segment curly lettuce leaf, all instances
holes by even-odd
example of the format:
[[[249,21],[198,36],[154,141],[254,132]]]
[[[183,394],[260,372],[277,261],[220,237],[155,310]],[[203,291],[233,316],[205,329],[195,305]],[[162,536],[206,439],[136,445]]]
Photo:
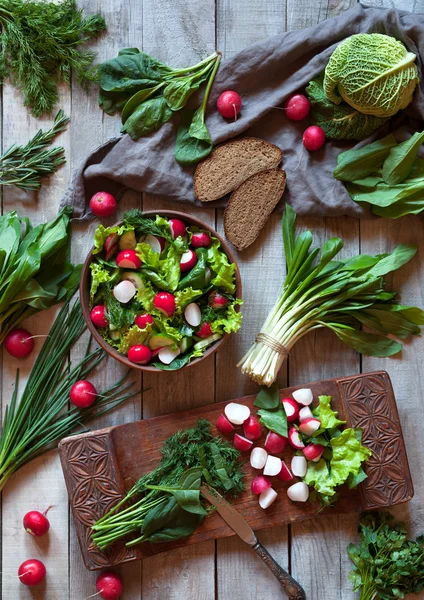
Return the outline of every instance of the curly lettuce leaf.
[[[336,484],[330,475],[330,471],[328,463],[323,457],[317,462],[310,461],[308,464],[308,469],[304,479],[305,483],[316,490],[321,497],[321,499],[325,504],[329,504],[331,499],[335,494],[335,490]]]
[[[178,344],[184,336],[179,329],[170,324],[169,319],[163,315],[164,314],[154,308],[152,312],[155,318],[155,327],[160,333],[164,334],[170,338],[174,343],[178,345]]]
[[[227,308],[223,311],[219,311],[219,317],[211,323],[211,328],[214,333],[231,333],[236,332],[240,329],[242,321],[242,316],[241,312],[235,310],[235,306],[243,303],[242,300],[235,300],[233,303],[229,304]]]
[[[338,413],[331,408],[331,404],[332,396],[322,396],[318,397],[319,405],[313,409],[313,414],[320,420],[321,424],[320,429],[331,429],[338,426],[346,423],[346,421],[339,420],[337,417]]]
[[[102,251],[105,242],[108,237],[112,234],[116,234],[120,237],[125,232],[134,230],[134,227],[129,225],[123,224],[119,226],[107,227],[106,228],[100,224],[97,228],[94,237],[94,245],[93,254],[96,254]]]
[[[91,303],[99,287],[102,283],[106,283],[111,280],[111,275],[109,271],[102,265],[96,262],[92,262],[90,265],[91,274],[90,297]]]
[[[144,344],[147,339],[152,331],[152,324],[147,324],[145,328],[141,329],[136,325],[134,325],[127,330],[121,337],[118,349],[122,354],[127,355],[129,348],[135,345]]]
[[[331,439],[330,444],[333,451],[332,457],[330,462],[331,476],[336,485],[340,485],[346,481],[350,475],[357,475],[360,471],[362,462],[366,461],[372,454],[370,450],[362,445],[353,428],[347,428],[337,437]]]
[[[235,291],[235,277],[236,265],[233,263],[229,263],[227,256],[220,248],[220,243],[218,239],[212,238],[213,240],[211,245],[207,251],[206,261],[215,275],[212,279],[210,283],[216,287],[228,293],[233,294]]]
[[[145,277],[143,273],[139,271],[138,274],[142,281],[142,286],[138,287],[135,296],[135,300],[141,304],[146,312],[152,312],[153,308],[153,303],[155,295],[156,294],[152,285],[150,281]]]
[[[176,314],[181,314],[186,306],[198,298],[202,296],[205,292],[204,290],[193,289],[191,286],[186,288],[175,292]]]
[[[159,270],[160,266],[160,254],[154,251],[150,245],[143,242],[139,242],[136,247],[136,252],[141,260],[143,265],[156,270]]]

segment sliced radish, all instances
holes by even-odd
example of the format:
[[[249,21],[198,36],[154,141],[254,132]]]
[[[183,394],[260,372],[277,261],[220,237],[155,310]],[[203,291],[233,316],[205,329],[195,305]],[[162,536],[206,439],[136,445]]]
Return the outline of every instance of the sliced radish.
[[[273,456],[269,455],[266,462],[263,472],[264,475],[271,476],[275,476],[279,474],[281,470],[281,468],[282,462],[280,458]]]
[[[114,233],[115,234],[110,234],[106,239],[104,245],[104,249],[106,254],[105,258],[107,262],[118,250],[118,246],[119,238],[118,234]]]
[[[133,283],[128,280],[122,281],[114,287],[113,292],[114,297],[120,302],[124,304],[128,303],[136,294],[136,289]]]
[[[214,290],[215,291],[211,291],[208,297],[208,304],[215,310],[220,310],[224,308],[228,305],[229,301],[228,298],[218,292]]]
[[[306,419],[300,424],[299,429],[302,433],[308,436],[312,435],[320,428],[321,424],[320,420],[313,417],[312,418]]]
[[[257,441],[261,437],[262,433],[262,429],[257,417],[253,416],[249,416],[249,417],[243,424],[244,434],[246,438],[253,441]]]
[[[235,425],[243,425],[244,421],[248,419],[250,415],[250,410],[247,406],[237,403],[232,402],[232,403],[227,404],[224,410],[225,415],[230,422]]]
[[[293,501],[300,502],[306,502],[309,496],[309,488],[307,484],[303,482],[299,482],[294,484],[287,489],[287,494],[289,498]]]
[[[251,483],[251,491],[255,494],[260,494],[271,487],[271,483],[269,479],[263,475],[259,475],[254,478],[253,479]]]
[[[277,476],[280,480],[285,482],[293,480],[293,476],[289,469],[284,461],[282,461],[281,469]]]
[[[304,456],[293,456],[291,463],[291,468],[294,475],[299,477],[303,477],[306,475],[307,467],[307,462]]]
[[[203,339],[211,336],[213,333],[210,322],[204,321],[196,333],[198,337],[199,337]]]
[[[255,469],[259,469],[259,470],[264,468],[268,457],[266,450],[260,447],[257,447],[252,450],[250,457],[250,462],[251,466]]]
[[[266,509],[275,501],[278,495],[276,491],[272,488],[268,488],[268,489],[262,492],[259,496],[259,504],[261,508]]]
[[[175,298],[172,294],[167,292],[161,291],[156,294],[153,301],[154,307],[159,310],[167,316],[170,317],[174,314],[175,310]]]
[[[283,398],[281,401],[284,407],[288,422],[292,422],[296,420],[298,416],[299,412],[299,406],[296,401],[291,398]]]
[[[289,443],[293,448],[298,449],[302,449],[306,446],[305,445],[301,439],[299,433],[295,427],[291,427],[289,430],[288,435],[288,439]]]
[[[253,445],[253,442],[242,436],[236,433],[234,436],[233,440],[233,444],[235,448],[241,452],[249,452]]]
[[[274,432],[269,431],[266,437],[265,442],[265,448],[269,453],[274,454],[278,454],[284,451],[287,444],[287,439]]]
[[[293,392],[292,395],[295,400],[300,404],[306,406],[310,405],[313,401],[313,397],[312,390],[308,388],[303,388],[305,389],[299,389]]]
[[[178,219],[169,219],[169,223],[171,231],[172,238],[175,239],[179,236],[184,237],[186,233],[186,226],[184,222]]]
[[[120,268],[137,269],[141,267],[142,262],[138,256],[135,250],[130,249],[128,250],[123,250],[119,252],[116,258],[116,265]]]
[[[164,247],[164,238],[160,238],[152,235],[147,235],[142,241],[150,246],[153,251],[160,254]]]
[[[161,348],[160,349],[158,353],[158,357],[161,362],[168,365],[169,364],[182,352],[179,348],[174,349],[173,350],[171,346],[165,346]]]
[[[218,418],[216,425],[216,426],[218,430],[219,431],[225,435],[229,435],[233,433],[234,432],[234,428],[233,426],[225,416],[225,415],[221,414]]]
[[[191,245],[195,248],[205,247],[209,247],[211,245],[212,241],[210,236],[205,232],[196,232],[192,234]]]
[[[303,449],[303,452],[306,458],[314,462],[318,462],[320,459],[322,455],[325,450],[325,446],[318,444],[311,443]]]
[[[299,412],[299,422],[301,423],[306,420],[312,418],[314,418],[314,416],[311,410],[308,406],[304,406]]]
[[[190,249],[189,249],[181,256],[180,263],[180,268],[181,272],[185,272],[190,270],[196,265],[197,261],[197,257],[194,251]]]
[[[195,327],[199,327],[201,320],[201,312],[200,308],[197,303],[192,302],[185,307],[184,314],[185,319],[190,326]]]

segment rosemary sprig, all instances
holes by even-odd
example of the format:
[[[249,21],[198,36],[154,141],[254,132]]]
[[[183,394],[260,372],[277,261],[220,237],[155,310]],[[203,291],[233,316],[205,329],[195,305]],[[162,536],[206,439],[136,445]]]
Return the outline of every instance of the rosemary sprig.
[[[0,158],[0,185],[12,185],[27,190],[39,190],[41,186],[41,178],[55,172],[61,165],[65,163],[64,150],[61,146],[49,149],[45,149],[58,134],[65,130],[69,120],[61,109],[57,114],[52,128],[44,132],[40,130],[25,146],[12,145]]]

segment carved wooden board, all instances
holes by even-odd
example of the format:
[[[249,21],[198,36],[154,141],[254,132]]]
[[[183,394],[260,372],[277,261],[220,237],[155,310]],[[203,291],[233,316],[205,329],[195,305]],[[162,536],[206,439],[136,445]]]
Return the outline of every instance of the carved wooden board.
[[[173,414],[105,429],[64,439],[59,446],[61,460],[83,558],[88,569],[93,570],[135,560],[176,547],[234,535],[216,512],[207,517],[191,537],[167,544],[143,544],[128,549],[122,544],[116,544],[104,552],[99,551],[91,542],[90,527],[101,516],[106,513],[143,474],[154,469],[160,458],[160,448],[165,439],[177,430],[193,426],[198,418],[207,418],[213,425],[227,403],[219,403]],[[368,477],[356,490],[343,490],[335,509],[326,509],[318,514],[333,514],[385,507],[410,500],[413,495],[413,487],[395,400],[389,376],[385,371],[371,373],[307,384],[313,391],[315,400],[319,394],[330,394],[333,398],[332,404],[349,426],[363,428],[363,443],[372,450],[373,454],[366,466]],[[246,479],[246,491],[233,503],[255,530],[316,517],[320,506],[315,503],[292,503],[283,492],[267,511],[260,510],[256,497],[250,492],[250,475]],[[254,395],[237,400],[253,409]],[[283,395],[289,395],[302,385],[281,390]],[[273,485],[277,491],[288,486],[278,481]],[[248,462],[244,469],[250,474]],[[293,452],[288,449],[287,458]]]

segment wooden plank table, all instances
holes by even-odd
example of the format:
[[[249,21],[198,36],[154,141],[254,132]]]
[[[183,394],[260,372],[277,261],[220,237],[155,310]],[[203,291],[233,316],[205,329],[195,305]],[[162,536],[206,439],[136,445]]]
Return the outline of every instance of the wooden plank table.
[[[78,3],[89,13],[100,12],[106,17],[108,32],[96,45],[100,61],[114,56],[120,47],[136,46],[173,65],[192,64],[218,47],[227,58],[253,42],[288,29],[304,28],[353,6],[354,0],[163,0],[85,0]],[[84,569],[78,548],[57,452],[51,452],[22,469],[10,482],[2,494],[1,559],[2,586],[0,596],[3,600],[82,600],[94,593],[95,574]],[[145,393],[94,424],[99,427],[167,413],[255,392],[255,386],[234,367],[252,341],[279,290],[284,272],[284,266],[279,215],[273,215],[254,246],[239,255],[245,298],[243,327],[239,335],[233,336],[221,351],[191,371],[190,378],[181,373],[147,374],[140,383]],[[124,600],[262,600],[283,597],[278,583],[252,552],[234,537],[165,553],[119,569],[125,584]],[[415,486],[415,500],[394,510],[396,516],[406,520],[413,534],[424,530],[424,453],[421,442],[424,422],[420,384],[424,377],[424,341],[417,339],[406,345],[401,358],[385,359],[361,357],[340,343],[330,332],[321,331],[299,341],[279,379],[281,386],[384,368],[388,371],[394,384]],[[357,516],[333,516],[267,531],[260,536],[275,557],[303,583],[309,600],[350,600],[356,597],[346,577],[350,568],[345,546],[356,537]],[[54,217],[72,170],[89,151],[119,131],[119,119],[106,117],[98,108],[95,88],[87,95],[75,84],[71,90],[61,89],[60,105],[73,121],[59,141],[65,146],[68,163],[43,188],[38,196],[7,188],[3,195],[3,213],[14,209],[38,223]],[[359,221],[353,218],[303,219],[299,223],[322,239],[336,234],[345,240],[344,254],[387,251],[399,242],[420,244],[417,258],[393,276],[394,289],[401,289],[403,302],[424,306],[424,228],[422,218],[412,217],[396,221]],[[31,118],[23,107],[20,94],[7,83],[2,87],[2,151],[14,143],[23,143],[42,126],[47,128],[52,120]],[[42,558],[48,569],[46,584],[34,592],[20,584],[16,574],[19,563],[30,557]],[[51,533],[38,541],[24,532],[21,519],[29,509],[43,509],[50,505]],[[74,227],[73,259],[80,262],[88,252],[96,223]],[[120,204],[120,212],[135,205],[147,209],[172,206],[158,197],[129,193]],[[3,406],[10,401],[16,363],[3,351],[1,387]],[[423,13],[424,0],[367,0],[367,4],[396,7]],[[222,211],[198,208],[192,212],[222,231]],[[45,333],[47,321],[53,321],[56,310],[30,320],[28,327],[34,334]],[[107,370],[102,372],[102,386],[115,380],[122,371],[118,363],[110,361]],[[31,357],[21,363],[22,384],[34,361]],[[74,360],[83,352],[83,343],[73,351]],[[43,341],[36,340],[36,351]]]

